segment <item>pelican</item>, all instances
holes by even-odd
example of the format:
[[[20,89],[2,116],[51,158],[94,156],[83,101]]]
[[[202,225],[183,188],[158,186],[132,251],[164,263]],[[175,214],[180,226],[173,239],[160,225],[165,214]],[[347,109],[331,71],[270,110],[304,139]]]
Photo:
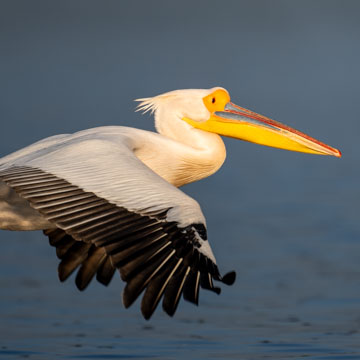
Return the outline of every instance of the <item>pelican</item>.
[[[150,98],[139,99],[138,111],[154,113],[156,133],[122,126],[105,126],[46,138],[0,159],[0,228],[6,230],[42,230],[56,250],[59,260],[58,273],[60,281],[64,281],[78,268],[75,283],[80,290],[85,289],[95,275],[101,284],[108,285],[117,269],[126,285],[123,292],[123,304],[127,309],[142,293],[141,312],[146,320],[151,317],[161,299],[163,310],[173,317],[182,294],[185,300],[198,304],[200,287],[220,294],[220,288],[214,285],[214,280],[230,285],[234,283],[236,275],[233,271],[221,276],[214,255],[207,239],[206,222],[198,203],[179,189],[182,185],[203,179],[217,171],[225,161],[226,151],[220,135],[292,151],[341,157],[340,151],[294,129],[232,103],[228,92],[224,88],[216,87],[209,89],[189,89],[172,91]]]

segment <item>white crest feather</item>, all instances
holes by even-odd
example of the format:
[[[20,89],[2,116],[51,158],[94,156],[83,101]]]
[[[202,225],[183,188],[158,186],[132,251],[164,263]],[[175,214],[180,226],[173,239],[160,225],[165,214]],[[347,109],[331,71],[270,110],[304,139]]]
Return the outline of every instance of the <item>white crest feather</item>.
[[[152,114],[155,112],[163,101],[168,99],[174,97],[184,94],[185,92],[189,92],[188,88],[185,90],[175,90],[149,98],[143,98],[135,99],[134,101],[140,102],[137,106],[135,111],[140,111],[144,114],[148,112]],[[192,91],[194,90],[189,90]]]
[[[141,98],[139,99],[135,99],[135,101],[140,102],[137,106],[135,111],[137,112],[140,111],[144,114],[148,112],[149,112],[152,114],[155,112],[158,106],[157,101],[156,103],[155,98]]]

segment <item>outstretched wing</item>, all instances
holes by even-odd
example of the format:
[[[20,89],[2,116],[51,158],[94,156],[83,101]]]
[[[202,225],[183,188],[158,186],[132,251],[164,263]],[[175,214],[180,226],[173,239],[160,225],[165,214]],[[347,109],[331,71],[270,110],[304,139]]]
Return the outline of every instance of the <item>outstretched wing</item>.
[[[213,279],[232,285],[236,277],[233,272],[221,277],[214,257],[206,237],[205,221],[198,204],[192,199],[154,173],[137,159],[128,147],[110,147],[107,140],[83,140],[45,151],[38,157],[26,158],[26,166],[21,159],[0,169],[0,178],[13,189],[54,226],[44,232],[49,238],[51,244],[57,248],[57,254],[60,259],[59,274],[61,280],[65,280],[76,268],[80,267],[76,279],[78,289],[84,289],[95,275],[100,282],[108,284],[115,270],[119,269],[121,277],[127,284],[124,290],[123,299],[125,307],[129,307],[145,289],[141,307],[145,319],[149,319],[163,296],[163,309],[172,316],[175,312],[182,293],[186,300],[198,304],[199,286],[219,293],[220,289],[213,286]]]

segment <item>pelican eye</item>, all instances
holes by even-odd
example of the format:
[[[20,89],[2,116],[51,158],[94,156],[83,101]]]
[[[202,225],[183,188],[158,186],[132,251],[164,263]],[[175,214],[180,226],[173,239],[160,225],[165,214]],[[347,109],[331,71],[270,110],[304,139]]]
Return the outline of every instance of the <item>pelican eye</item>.
[[[212,103],[214,104],[216,100],[214,96],[212,99]]]

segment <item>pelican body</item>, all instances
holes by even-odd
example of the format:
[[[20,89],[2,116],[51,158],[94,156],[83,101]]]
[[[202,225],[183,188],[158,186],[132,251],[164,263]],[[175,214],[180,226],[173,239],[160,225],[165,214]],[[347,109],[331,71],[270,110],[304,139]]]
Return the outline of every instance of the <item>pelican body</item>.
[[[172,316],[175,312],[181,297],[198,305],[199,287],[220,293],[220,289],[214,286],[213,279],[231,285],[235,280],[235,271],[221,275],[207,238],[205,219],[197,202],[178,189],[182,185],[197,181],[214,173],[222,166],[226,156],[226,151],[221,135],[293,151],[341,157],[340,151],[289,127],[232,103],[226,89],[218,87],[204,90],[194,89],[173,91],[151,98],[139,99],[138,111],[154,113],[157,133],[121,126],[107,126],[46,138],[0,159],[0,228],[6,230],[42,230],[56,250],[60,262],[58,270],[60,280],[64,281],[78,268],[75,283],[80,290],[85,289],[94,276],[104,285],[108,284],[117,269],[126,284],[123,294],[123,304],[128,307],[144,292],[141,305],[142,314],[146,319],[150,318],[162,298],[163,311]]]

